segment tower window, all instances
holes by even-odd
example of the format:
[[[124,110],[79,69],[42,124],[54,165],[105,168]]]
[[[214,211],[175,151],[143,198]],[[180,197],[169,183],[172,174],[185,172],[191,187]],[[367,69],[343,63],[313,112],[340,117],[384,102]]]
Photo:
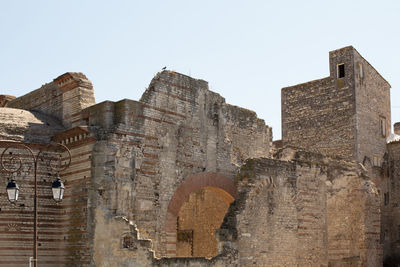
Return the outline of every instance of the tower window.
[[[398,240],[400,240],[400,225],[398,225]]]
[[[374,155],[373,158],[373,163],[372,161],[373,166],[377,167],[381,167],[382,165],[381,158],[378,156]]]
[[[343,62],[342,64],[338,64],[337,69],[338,78],[342,78],[345,77],[345,70]]]
[[[380,117],[380,131],[382,136],[385,137],[386,137],[386,121],[385,117]]]
[[[385,206],[389,204],[389,192],[385,193],[384,194],[384,204]]]

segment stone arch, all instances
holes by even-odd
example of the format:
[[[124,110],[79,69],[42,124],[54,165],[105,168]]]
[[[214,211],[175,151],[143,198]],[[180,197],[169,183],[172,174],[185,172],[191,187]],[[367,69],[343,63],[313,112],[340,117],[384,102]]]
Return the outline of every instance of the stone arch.
[[[199,173],[191,176],[179,185],[179,186],[172,197],[169,204],[166,216],[165,226],[166,238],[166,257],[176,257],[177,227],[177,218],[181,207],[190,194],[200,189],[205,188],[215,192],[228,204],[236,199],[237,190],[233,180],[223,175],[212,172],[207,173]]]

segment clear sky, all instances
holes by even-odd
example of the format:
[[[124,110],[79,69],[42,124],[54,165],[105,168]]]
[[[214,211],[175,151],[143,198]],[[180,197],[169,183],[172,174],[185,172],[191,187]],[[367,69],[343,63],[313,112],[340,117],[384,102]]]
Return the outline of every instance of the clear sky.
[[[44,1],[0,0],[0,94],[22,95],[50,81],[67,71],[82,72],[94,83],[96,102],[126,98],[138,100],[153,77],[162,67],[208,81],[211,89],[225,97],[226,102],[253,110],[273,128],[274,139],[280,139],[281,134],[280,103],[280,89],[284,87],[329,76],[328,52],[351,44],[369,61],[392,86],[392,122],[400,122],[400,0],[388,1],[330,1],[204,0],[194,1],[182,0],[104,1],[96,0]]]

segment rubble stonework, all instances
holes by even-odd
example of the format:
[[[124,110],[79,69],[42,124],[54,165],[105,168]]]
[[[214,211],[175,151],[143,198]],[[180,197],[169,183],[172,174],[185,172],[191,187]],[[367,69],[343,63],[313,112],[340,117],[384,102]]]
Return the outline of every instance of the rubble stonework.
[[[382,158],[386,150],[386,138],[390,132],[390,84],[352,47],[346,47],[338,50],[331,51],[329,55],[330,65],[330,76],[325,78],[282,89],[282,140],[284,145],[291,145],[327,155],[336,155],[349,160],[364,161],[365,157],[372,159],[372,154]],[[339,64],[344,64],[345,76],[341,78],[338,77],[338,68]],[[380,132],[380,118],[385,118],[385,135]]]
[[[15,96],[7,95],[0,95],[0,107],[5,107],[10,100],[15,99]]]
[[[1,140],[26,142],[37,150],[51,141],[60,142],[71,149],[72,165],[60,175],[66,186],[65,199],[58,205],[46,197],[51,182],[44,163],[40,165],[39,202],[39,266],[331,266],[382,266],[384,262],[397,262],[399,254],[398,177],[399,152],[397,140],[386,145],[386,138],[390,133],[390,86],[354,48],[346,47],[330,52],[330,77],[282,89],[282,141],[272,142],[272,129],[252,111],[227,104],[222,96],[209,90],[207,82],[170,71],[162,71],[154,77],[139,101],[125,99],[116,102],[108,101],[95,104],[92,83],[82,73],[66,73],[40,88],[20,97],[0,96],[0,136]],[[9,206],[5,192],[0,195],[2,228],[0,232],[0,265],[17,266],[28,263],[33,220],[30,191],[32,175],[27,169],[21,187],[26,187],[18,206]],[[340,64],[344,64],[344,77],[337,77]],[[2,169],[0,175],[4,180],[9,177]]]

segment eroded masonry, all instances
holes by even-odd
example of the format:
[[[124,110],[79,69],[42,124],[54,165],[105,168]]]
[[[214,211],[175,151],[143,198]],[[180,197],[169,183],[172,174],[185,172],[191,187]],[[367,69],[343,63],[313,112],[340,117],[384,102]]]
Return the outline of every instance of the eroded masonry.
[[[170,71],[162,71],[155,76],[139,101],[123,99],[117,102],[107,101],[95,104],[92,83],[82,73],[66,73],[38,89],[18,98],[8,95],[0,95],[0,152],[11,142],[24,142],[37,152],[51,142],[60,142],[71,150],[72,164],[60,175],[65,185],[65,198],[60,204],[49,198],[51,179],[47,177],[49,165],[39,162],[39,266],[337,266],[380,266],[400,262],[400,136],[400,123],[394,126],[395,134],[391,134],[390,101],[390,84],[352,47],[346,47],[329,53],[330,76],[322,79],[282,89],[282,140],[273,142],[271,128],[252,111],[227,104],[222,96],[209,90],[207,82]],[[32,204],[32,173],[28,166],[20,175],[21,196],[17,204],[10,205],[5,190],[0,193],[0,266],[24,266],[32,254],[33,209]],[[12,178],[5,170],[0,170],[1,179],[5,182]],[[26,151],[16,150],[25,159]]]

